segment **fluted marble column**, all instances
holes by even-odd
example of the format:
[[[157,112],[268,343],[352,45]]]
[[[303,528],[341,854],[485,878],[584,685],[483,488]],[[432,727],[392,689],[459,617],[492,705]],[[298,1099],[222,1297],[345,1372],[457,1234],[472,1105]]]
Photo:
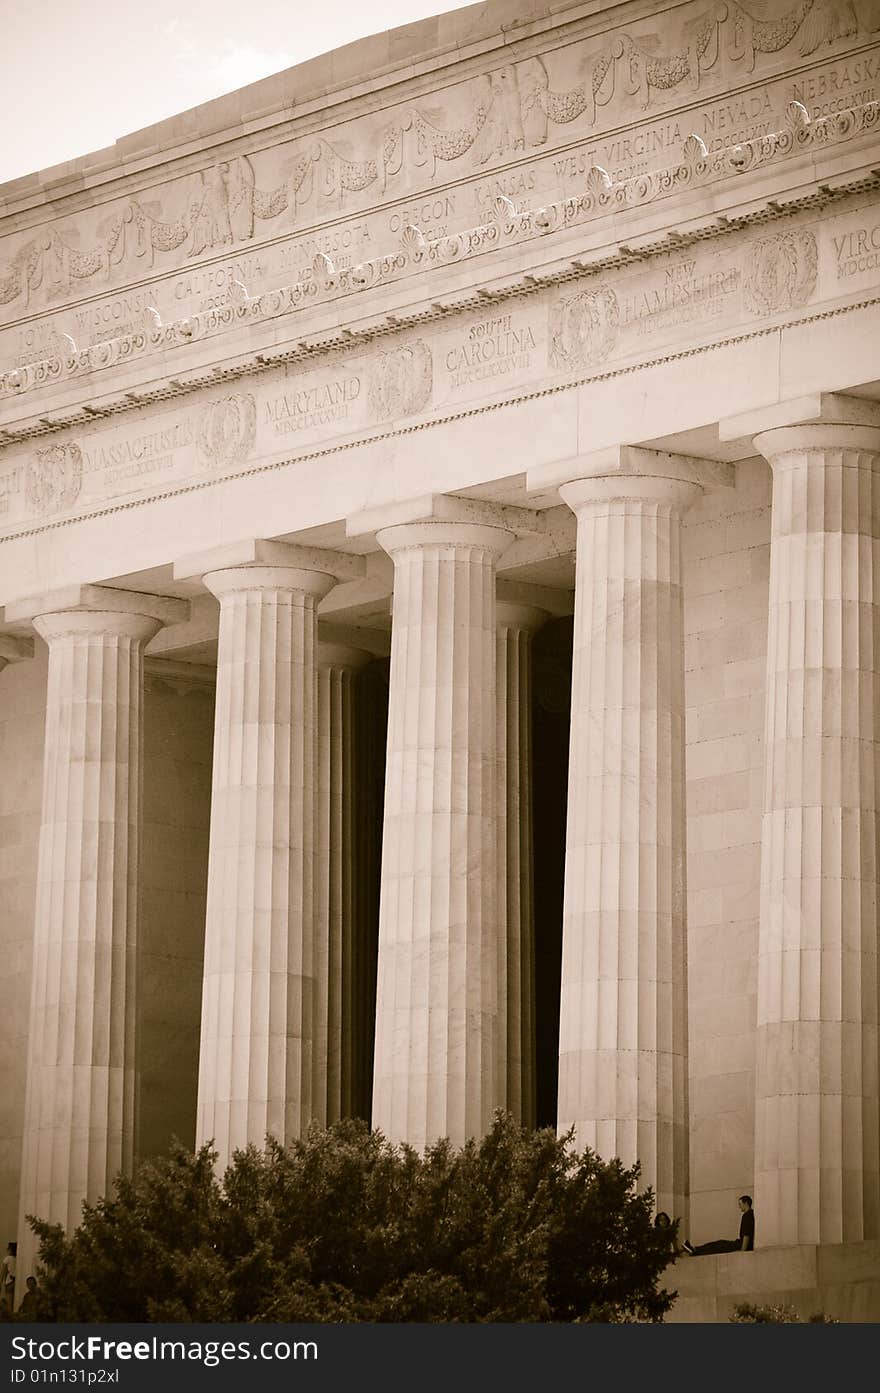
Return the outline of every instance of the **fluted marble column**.
[[[561,987],[558,1122],[560,1132],[575,1124],[577,1142],[629,1164],[641,1161],[641,1185],[655,1188],[658,1208],[681,1215],[687,1189],[687,1075],[684,728],[684,679],[680,532],[682,512],[699,493],[692,468],[650,451],[619,451],[619,472],[569,481],[559,491],[578,519],[572,698]]]
[[[35,1242],[24,1217],[31,1213],[72,1230],[80,1220],[82,1203],[110,1193],[114,1176],[131,1170],[135,1147],[137,911],[142,735],[143,648],[165,621],[184,617],[188,608],[182,602],[86,586],[65,599],[79,609],[34,613],[32,623],[49,648],[42,814],[38,860],[19,1227],[19,1271],[32,1273]]]
[[[755,1195],[759,1245],[837,1243],[880,1237],[880,1098],[878,1094],[878,858],[880,847],[880,410],[875,409],[876,427],[847,424],[847,398],[831,398],[836,425],[817,423],[770,430],[756,436],[755,445],[773,466],[773,490],[758,981]],[[870,404],[851,403],[852,419],[864,421]]]
[[[314,903],[315,733],[314,721],[317,601],[336,583],[331,574],[284,564],[254,564],[206,572],[203,582],[220,601],[215,732],[196,1143],[213,1139],[222,1166],[237,1148],[264,1142],[267,1132],[283,1143],[300,1135],[313,1116]]]
[[[531,690],[531,635],[548,618],[545,611],[528,605],[497,602],[497,766],[499,974],[498,1045],[497,1068],[500,1088],[506,1088],[505,1107],[523,1125],[535,1126],[535,965],[532,845],[531,769],[532,751]]]
[[[371,660],[371,653],[345,645],[320,642],[317,651],[317,734],[315,787],[317,799],[315,848],[316,882],[315,907],[315,1033],[313,1103],[314,1117],[325,1124],[352,1113],[354,993],[354,938],[358,918],[355,850],[353,681],[358,670]]]
[[[497,1017],[496,752],[496,560],[512,535],[499,526],[431,521],[384,528],[377,533],[379,544],[393,557],[395,570],[380,917],[373,1107],[373,1124],[394,1140],[405,1140],[418,1148],[446,1134],[456,1145],[487,1130],[498,1096],[495,1071]]]

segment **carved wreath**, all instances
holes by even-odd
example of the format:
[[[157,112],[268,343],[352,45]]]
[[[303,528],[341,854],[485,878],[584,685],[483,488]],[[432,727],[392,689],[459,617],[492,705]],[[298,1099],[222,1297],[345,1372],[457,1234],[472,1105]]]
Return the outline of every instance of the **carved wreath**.
[[[550,309],[550,365],[556,369],[567,370],[585,368],[604,360],[616,344],[619,321],[619,308],[616,295],[610,287],[604,286],[595,290],[581,291],[556,303]]]
[[[242,462],[249,454],[256,439],[256,403],[253,394],[242,393],[228,396],[210,403],[203,412],[198,431],[198,447],[205,462],[214,467],[227,467]]]
[[[805,228],[760,239],[750,247],[748,269],[744,283],[744,305],[750,313],[765,316],[775,312],[788,310],[805,304],[815,289],[817,274],[817,246],[814,234]]]

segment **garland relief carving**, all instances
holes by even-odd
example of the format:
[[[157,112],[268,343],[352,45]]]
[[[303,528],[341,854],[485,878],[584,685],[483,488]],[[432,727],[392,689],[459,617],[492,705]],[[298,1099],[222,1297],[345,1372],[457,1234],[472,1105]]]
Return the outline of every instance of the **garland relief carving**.
[[[256,239],[335,215],[352,205],[410,194],[434,181],[485,170],[570,137],[571,127],[584,132],[628,121],[634,99],[645,110],[683,100],[706,85],[707,73],[734,76],[789,50],[795,63],[839,42],[851,42],[880,25],[875,0],[797,0],[782,10],[757,0],[687,6],[682,22],[670,21],[670,37],[636,27],[502,66],[425,100],[267,151],[229,155],[199,173],[99,211],[95,224],[52,224],[0,251],[0,304],[19,314],[109,282],[131,280],[154,267],[246,247]],[[271,183],[257,173],[264,168],[275,172]],[[482,197],[514,191],[500,186]]]

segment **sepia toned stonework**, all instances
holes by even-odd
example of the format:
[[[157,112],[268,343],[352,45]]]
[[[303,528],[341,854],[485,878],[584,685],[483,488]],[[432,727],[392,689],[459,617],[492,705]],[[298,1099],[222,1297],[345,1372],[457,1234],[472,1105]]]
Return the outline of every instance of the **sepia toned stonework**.
[[[681,0],[544,6],[493,0],[348,46],[0,191],[0,951],[6,1007],[0,1027],[0,1223],[19,1240],[19,1272],[34,1266],[26,1213],[72,1225],[118,1171],[182,1138],[220,1152],[352,1114],[413,1145],[480,1134],[497,1106],[631,1163],[695,1243],[732,1231],[737,1194],[755,1195],[757,1250],[677,1264],[675,1320],[724,1320],[737,1300],[781,1300],[851,1320],[880,1320],[880,1077],[876,791],[880,769],[880,5],[874,0]]]

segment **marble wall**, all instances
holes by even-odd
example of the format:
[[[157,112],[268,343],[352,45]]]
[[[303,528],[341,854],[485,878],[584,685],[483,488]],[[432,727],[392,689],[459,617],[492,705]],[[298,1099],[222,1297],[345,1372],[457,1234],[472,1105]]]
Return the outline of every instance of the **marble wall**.
[[[210,805],[214,691],[212,684],[169,682],[151,670],[145,677],[143,852],[141,919],[139,1128],[136,1143],[139,1155],[146,1157],[165,1151],[173,1135],[189,1147],[194,1144]]]

